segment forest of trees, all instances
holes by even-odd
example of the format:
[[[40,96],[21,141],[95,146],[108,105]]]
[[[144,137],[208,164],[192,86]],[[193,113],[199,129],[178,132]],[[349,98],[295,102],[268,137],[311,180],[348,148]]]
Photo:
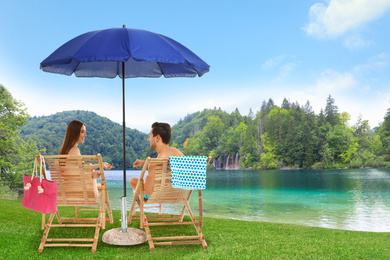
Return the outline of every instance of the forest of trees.
[[[251,109],[247,116],[242,116],[237,109],[229,114],[220,109],[206,110],[188,115],[173,127],[173,145],[183,150],[184,154],[199,155],[212,155],[214,159],[235,155],[240,157],[240,169],[269,169],[290,167],[295,168],[329,168],[350,167],[354,168],[365,167],[386,167],[390,165],[390,108],[387,112],[382,124],[374,128],[370,127],[369,122],[360,116],[355,125],[349,125],[350,115],[346,112],[339,113],[334,99],[330,94],[326,101],[326,105],[317,116],[313,111],[309,101],[302,106],[297,103],[290,102],[285,98],[280,106],[275,105],[272,99],[263,102],[259,111],[255,114]]]

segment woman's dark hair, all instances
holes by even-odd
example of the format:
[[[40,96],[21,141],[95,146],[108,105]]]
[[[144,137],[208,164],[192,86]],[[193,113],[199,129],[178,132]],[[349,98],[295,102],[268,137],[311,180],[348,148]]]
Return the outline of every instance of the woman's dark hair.
[[[161,136],[162,140],[163,143],[168,145],[171,139],[171,128],[169,124],[167,123],[162,123],[156,122],[152,124],[152,132],[153,136],[156,136],[157,134]]]
[[[60,150],[59,152],[60,156],[61,154],[66,155],[70,150],[75,145],[79,138],[81,129],[84,124],[85,127],[85,124],[77,120],[72,120],[68,125],[66,131],[65,137]]]

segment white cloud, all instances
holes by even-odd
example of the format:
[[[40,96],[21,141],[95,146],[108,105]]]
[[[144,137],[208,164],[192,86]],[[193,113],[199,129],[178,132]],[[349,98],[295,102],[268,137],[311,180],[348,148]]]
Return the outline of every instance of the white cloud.
[[[320,77],[317,80],[315,88],[314,86],[315,91],[331,93],[338,92],[352,88],[356,85],[356,82],[352,73],[347,72],[345,73],[340,73],[336,71],[329,69],[321,73]]]
[[[289,74],[293,71],[294,71],[297,66],[298,65],[294,62],[290,62],[285,60],[295,57],[288,57],[280,55],[272,58],[268,60],[262,65],[262,69],[263,71],[270,70],[277,70],[279,71],[279,75],[276,79],[277,81],[282,80],[289,76]]]
[[[292,62],[291,62],[284,64],[280,69],[280,78],[283,79],[287,77],[296,67],[297,66],[296,63]]]
[[[390,55],[387,53],[381,53],[381,54],[370,58],[367,63],[358,65],[354,67],[354,73],[357,75],[365,75],[371,73],[376,73],[380,72],[384,69],[383,68],[387,67],[390,62]]]
[[[378,18],[390,7],[390,0],[330,0],[327,7],[322,3],[317,3],[311,6],[309,14],[309,24],[303,28],[307,33],[309,35],[320,38],[341,36],[347,32],[358,28],[366,23]]]
[[[185,109],[185,111],[201,111],[206,108],[208,109],[212,109],[216,106],[217,106],[214,100],[209,99],[207,100],[198,102],[188,103]]]
[[[265,70],[271,69],[277,67],[282,62],[285,57],[283,56],[277,56],[275,57],[274,57],[268,60],[262,65],[262,69]]]
[[[361,37],[357,35],[353,35],[355,36],[350,36],[345,39],[344,42],[344,46],[352,50],[358,50],[369,46],[373,44],[373,42],[371,41],[365,40]]]

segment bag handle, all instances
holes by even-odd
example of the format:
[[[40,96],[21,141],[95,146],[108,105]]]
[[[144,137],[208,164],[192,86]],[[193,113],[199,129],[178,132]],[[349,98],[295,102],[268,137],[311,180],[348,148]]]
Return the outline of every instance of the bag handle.
[[[38,154],[35,158],[34,162],[34,166],[30,182],[32,182],[32,181],[34,177],[38,177],[38,167],[40,168],[39,171],[40,172],[39,176],[40,180],[40,185],[36,188],[38,188],[38,194],[40,194],[44,192],[44,190],[42,187],[42,176],[43,176],[42,172],[42,168],[45,167],[46,170],[46,166],[45,161],[43,156],[39,155]],[[31,186],[31,183],[27,183],[24,188],[25,190],[29,190]],[[38,159],[39,156],[39,163],[37,163]]]
[[[38,194],[40,194],[44,192],[44,189],[42,187],[42,176],[43,176],[42,172],[43,166],[46,170],[46,166],[44,158],[42,155],[39,155],[40,161],[39,167],[40,177],[40,185],[36,188],[38,188]]]
[[[41,155],[39,155],[40,159],[40,182],[42,182],[42,178],[44,177],[43,170],[44,169],[46,169],[46,166],[44,157]]]
[[[31,183],[35,175],[37,175],[37,157],[35,157],[33,169],[31,178],[30,182],[25,185],[24,188],[25,190],[29,190],[31,186]]]

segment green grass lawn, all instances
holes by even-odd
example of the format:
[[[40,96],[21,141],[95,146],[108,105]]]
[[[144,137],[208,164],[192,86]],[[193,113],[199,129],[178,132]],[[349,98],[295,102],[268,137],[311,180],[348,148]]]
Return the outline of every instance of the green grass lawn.
[[[90,248],[63,247],[45,248],[42,253],[37,252],[43,232],[41,228],[41,214],[21,207],[21,201],[5,200],[0,200],[0,259],[131,259],[390,259],[390,233],[379,233],[336,230],[285,224],[280,224],[209,218],[204,219],[203,233],[209,247],[206,251],[199,245],[156,246],[156,251],[150,252],[148,242],[135,246],[114,246],[102,243],[101,235],[107,230],[120,227],[120,211],[114,211],[114,225],[107,224],[106,230],[101,230],[100,237],[96,253],[92,253]],[[192,235],[196,234],[194,228],[189,226],[174,226],[176,233]],[[61,232],[85,235],[94,231],[91,229],[83,229],[69,228]],[[153,227],[152,234],[165,235],[173,228],[159,227]],[[72,213],[75,209],[59,208],[66,213]],[[135,222],[129,227],[139,227],[139,222]],[[84,212],[83,214],[89,214],[92,212]]]

